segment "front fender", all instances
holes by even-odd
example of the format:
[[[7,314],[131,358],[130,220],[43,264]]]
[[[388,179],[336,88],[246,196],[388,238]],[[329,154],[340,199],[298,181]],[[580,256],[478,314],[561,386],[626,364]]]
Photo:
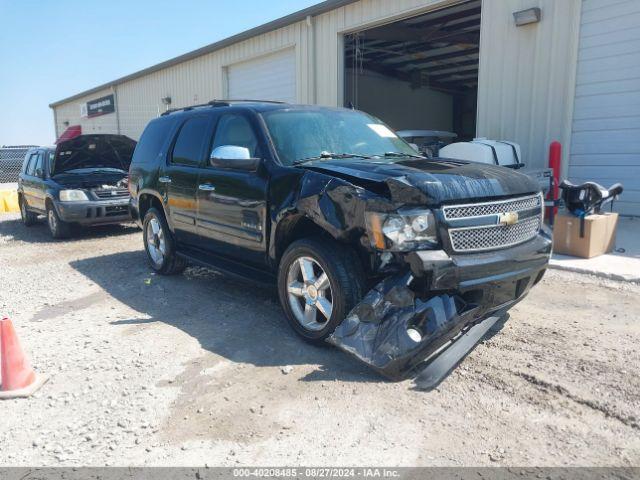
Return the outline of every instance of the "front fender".
[[[297,180],[295,187],[291,189],[291,179],[287,179],[289,183],[288,194],[280,203],[272,199],[272,205],[276,204],[275,214],[272,218],[273,226],[270,237],[269,256],[274,263],[277,259],[279,242],[300,219],[306,219],[336,240],[370,249],[365,222],[365,211],[369,209],[380,211],[390,211],[394,208],[389,201],[361,187],[339,178],[307,170]]]

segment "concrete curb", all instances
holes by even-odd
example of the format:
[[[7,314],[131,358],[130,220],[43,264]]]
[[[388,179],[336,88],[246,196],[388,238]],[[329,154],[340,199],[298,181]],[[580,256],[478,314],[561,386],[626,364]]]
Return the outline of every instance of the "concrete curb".
[[[618,281],[640,284],[640,276],[626,275],[608,272],[575,266],[562,264],[552,259],[549,264],[549,267],[556,270],[565,271],[582,274],[591,275],[601,278]]]

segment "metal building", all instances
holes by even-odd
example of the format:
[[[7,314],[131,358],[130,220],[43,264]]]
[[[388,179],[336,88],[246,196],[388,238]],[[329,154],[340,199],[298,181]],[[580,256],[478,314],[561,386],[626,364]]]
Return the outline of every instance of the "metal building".
[[[631,0],[329,0],[312,7],[52,104],[57,137],[71,126],[80,125],[83,132],[123,133],[137,140],[148,121],[166,109],[192,105],[223,98],[254,98],[338,106],[352,105],[376,115],[396,129],[426,129],[454,131],[461,140],[478,136],[520,142],[525,163],[534,169],[546,166],[548,144],[555,139],[563,142],[563,173],[574,181],[593,180],[606,184],[624,180],[626,189],[617,209],[623,213],[640,215],[640,1]]]

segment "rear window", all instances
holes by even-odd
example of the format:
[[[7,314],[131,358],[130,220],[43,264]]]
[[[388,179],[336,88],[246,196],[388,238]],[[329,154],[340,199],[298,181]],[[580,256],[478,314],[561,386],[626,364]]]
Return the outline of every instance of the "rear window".
[[[172,163],[180,165],[191,166],[198,166],[201,162],[202,158],[202,149],[207,132],[209,120],[208,117],[199,116],[188,119],[183,125],[173,148]]]
[[[173,126],[173,122],[166,120],[150,122],[145,129],[135,149],[132,161],[133,164],[145,163],[154,161],[162,152],[164,146],[171,132]]]

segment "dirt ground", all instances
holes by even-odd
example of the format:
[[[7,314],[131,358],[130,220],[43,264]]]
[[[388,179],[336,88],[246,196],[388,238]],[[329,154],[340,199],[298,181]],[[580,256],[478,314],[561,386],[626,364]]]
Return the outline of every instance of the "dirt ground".
[[[84,232],[67,242],[50,241],[45,225],[25,229],[15,215],[0,216],[0,313],[11,317],[36,369],[51,379],[33,398],[0,402],[0,465],[230,465],[324,465],[449,466],[472,465],[567,466],[571,465],[640,466],[640,286],[551,271],[527,299],[512,310],[511,318],[502,330],[484,341],[434,392],[414,391],[411,382],[386,382],[340,351],[303,344],[287,327],[273,290],[244,283],[195,267],[181,276],[168,278],[151,275],[142,248],[141,232],[131,226],[103,228]]]

